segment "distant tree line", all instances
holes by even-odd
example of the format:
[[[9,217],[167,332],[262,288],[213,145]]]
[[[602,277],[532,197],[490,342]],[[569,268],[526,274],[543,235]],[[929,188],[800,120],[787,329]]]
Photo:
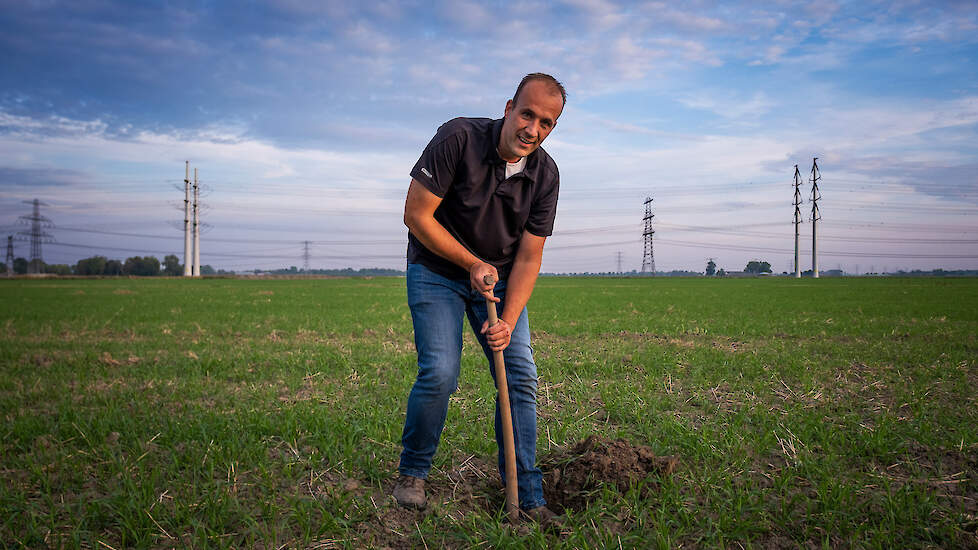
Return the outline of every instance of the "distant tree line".
[[[743,273],[755,275],[760,275],[766,273],[772,273],[772,271],[770,263],[765,261],[752,260],[747,263],[744,269]],[[729,274],[722,268],[718,269],[716,264],[713,259],[710,259],[706,266],[705,275],[709,277],[725,277]]]
[[[744,270],[745,273],[761,274],[764,273],[772,273],[770,262],[753,260],[749,261]]]
[[[134,256],[123,261],[96,256],[80,260],[74,265],[40,263],[40,273],[60,275],[108,276],[182,276],[183,266],[176,255],[166,255],[162,263],[153,256]],[[320,275],[346,277],[365,276],[405,276],[405,271],[385,268],[299,270],[295,265],[287,269],[267,270],[254,270],[255,274],[294,275]],[[887,273],[868,273],[863,275],[887,275],[905,277],[978,277],[978,270],[946,270],[938,268],[931,270],[898,271]],[[643,277],[649,274],[633,270],[628,272],[597,272],[541,273],[540,276],[630,277]],[[770,262],[751,260],[745,268],[744,273],[757,275],[772,272]],[[703,276],[703,272],[674,270],[656,272],[654,276],[670,276],[688,277]],[[23,257],[14,258],[12,267],[15,274],[27,274],[30,262]],[[709,276],[723,277],[729,275],[722,269],[718,269],[711,259],[707,264],[705,274]],[[233,271],[215,270],[211,265],[203,265],[200,270],[202,275],[234,275]],[[840,270],[823,270],[820,275],[829,277],[846,275]],[[6,273],[7,265],[0,261],[0,276]],[[811,270],[806,270],[801,275],[812,276]]]
[[[45,273],[61,275],[70,275],[73,271],[72,266],[65,264],[46,264],[40,261],[39,270],[41,273]],[[18,257],[13,260],[12,267],[14,274],[24,274],[28,273],[30,265],[29,261],[22,257]],[[7,266],[4,262],[0,262],[0,275],[6,274]]]
[[[134,256],[122,261],[101,256],[94,256],[80,260],[74,265],[41,263],[40,272],[49,274],[62,275],[105,276],[183,276],[183,266],[176,255],[166,255],[162,263],[154,256]],[[23,258],[15,258],[13,265],[14,274],[28,274],[29,261]],[[221,270],[216,270],[208,265],[203,265],[200,270],[202,275],[225,274],[232,273]],[[7,272],[5,263],[0,263],[0,274]]]

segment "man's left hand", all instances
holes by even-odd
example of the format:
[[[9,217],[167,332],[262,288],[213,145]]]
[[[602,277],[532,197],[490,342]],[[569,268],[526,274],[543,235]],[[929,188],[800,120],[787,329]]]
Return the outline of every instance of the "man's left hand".
[[[502,351],[509,345],[511,338],[512,328],[507,322],[500,318],[494,326],[490,327],[488,320],[485,321],[480,332],[485,335],[489,346],[492,351]]]

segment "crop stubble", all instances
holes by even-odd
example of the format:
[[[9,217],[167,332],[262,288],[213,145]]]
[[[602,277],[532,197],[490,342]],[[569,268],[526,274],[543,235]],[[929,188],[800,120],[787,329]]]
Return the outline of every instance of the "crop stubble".
[[[0,411],[4,416],[0,502],[0,538],[16,546],[121,546],[388,547],[505,545],[588,546],[952,546],[976,546],[976,351],[978,284],[974,279],[825,279],[818,281],[672,279],[542,279],[530,307],[540,377],[540,453],[552,503],[568,512],[569,531],[561,536],[505,528],[491,425],[492,387],[485,360],[471,336],[466,336],[461,378],[431,478],[433,504],[423,514],[397,509],[387,495],[396,462],[404,402],[416,369],[402,279],[265,280],[130,280],[2,281],[0,297],[7,306],[0,321]],[[647,469],[628,468],[627,459]]]

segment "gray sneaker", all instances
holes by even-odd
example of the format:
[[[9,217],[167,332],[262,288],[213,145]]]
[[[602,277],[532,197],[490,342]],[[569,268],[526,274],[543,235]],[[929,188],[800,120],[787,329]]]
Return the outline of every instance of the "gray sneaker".
[[[393,495],[400,506],[408,508],[423,509],[426,504],[426,498],[424,488],[425,482],[424,480],[413,476],[401,475],[395,483],[393,490]]]

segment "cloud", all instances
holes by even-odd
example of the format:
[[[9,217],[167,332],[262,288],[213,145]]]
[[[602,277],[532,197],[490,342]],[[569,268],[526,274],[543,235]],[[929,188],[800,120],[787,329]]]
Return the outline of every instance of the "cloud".
[[[480,31],[486,27],[487,23],[495,19],[482,3],[476,2],[469,0],[448,0],[441,3],[439,7],[439,14],[446,19],[450,25],[456,25],[468,31]]]
[[[678,51],[684,60],[715,67],[719,66],[723,64],[721,57],[705,43],[699,41],[687,39],[671,38],[655,38],[651,42],[663,48],[667,48],[673,51]]]
[[[103,0],[52,4],[7,2],[0,26],[0,49],[9,54],[0,70],[0,147],[5,177],[37,183],[62,182],[65,195],[94,190],[99,200],[154,195],[189,157],[216,186],[215,200],[230,196],[248,206],[237,215],[250,217],[265,203],[293,209],[333,201],[350,213],[362,203],[376,210],[394,211],[409,168],[438,125],[453,116],[497,116],[523,74],[539,70],[556,74],[570,90],[570,104],[547,147],[560,163],[563,187],[610,211],[632,207],[615,200],[669,185],[684,186],[686,193],[733,178],[782,181],[793,163],[819,154],[833,177],[870,178],[875,174],[912,185],[903,191],[917,199],[929,192],[954,194],[933,181],[957,182],[964,193],[971,188],[978,120],[973,77],[978,8],[972,3],[893,2],[886,5],[792,1],[770,3],[625,3],[606,0],[518,1],[504,4],[391,2],[305,2],[282,0],[243,4],[220,1],[193,5],[135,4]],[[729,217],[765,215],[719,206],[723,212],[662,210],[662,217]],[[749,198],[716,198],[704,191],[709,201],[757,203],[764,193],[748,188]],[[325,227],[331,216],[303,218],[296,231]],[[594,195],[594,185],[621,187],[622,193]],[[561,207],[576,208],[584,202],[568,192]],[[360,224],[377,233],[381,224],[366,214]],[[557,254],[570,263],[583,252]],[[289,195],[305,184],[307,197]],[[389,231],[402,234],[396,215]],[[132,186],[108,189],[123,179]]]
[[[0,111],[0,134],[6,134],[21,137],[27,139],[35,139],[48,137],[103,135],[109,126],[101,120],[76,120],[58,116],[50,116],[43,118],[37,118],[12,114]]]
[[[748,64],[748,66],[754,67],[774,64],[780,61],[781,56],[784,52],[784,48],[779,46],[769,46],[760,58],[751,60]]]
[[[649,48],[641,44],[632,37],[627,35],[620,37],[614,41],[610,50],[610,63],[616,70],[620,77],[629,80],[641,79],[653,68],[655,60],[664,58],[667,54],[664,50],[657,50]]]
[[[891,4],[888,10],[877,10],[867,5],[862,8],[867,13],[849,13],[849,10],[859,10],[858,5],[852,5],[838,14],[847,16],[844,25],[827,26],[822,32],[838,41],[871,44],[887,43],[913,46],[936,41],[945,42],[976,43],[975,30],[978,26],[978,7],[972,2],[931,3],[921,2],[897,2]],[[866,22],[855,23],[855,16]]]
[[[804,21],[811,26],[822,26],[827,24],[834,19],[836,15],[840,12],[841,7],[837,2],[829,0],[818,0],[816,1],[806,1],[802,3],[802,11],[804,14]]]
[[[265,3],[271,8],[276,11],[307,20],[317,18],[323,18],[338,19],[350,16],[353,10],[353,6],[348,2],[332,0],[324,0],[316,2],[310,2],[302,0],[266,0]]]
[[[915,102],[911,105],[895,101],[874,101],[871,105],[846,107],[840,106],[826,106],[819,109],[817,119],[822,132],[827,135],[836,135],[835,143],[841,147],[868,147],[888,144],[908,138],[922,137],[927,132],[978,124],[978,96],[970,96],[946,101]]]
[[[395,51],[396,47],[395,42],[390,35],[379,31],[367,22],[363,20],[360,20],[350,26],[345,28],[343,32],[345,36],[347,45],[355,48],[360,52],[372,56],[382,56],[387,55]]]
[[[735,27],[731,23],[720,18],[701,14],[697,11],[691,10],[686,11],[678,9],[673,5],[662,2],[652,2],[639,8],[652,19],[663,24],[687,30],[711,33],[726,32],[731,30]]]
[[[729,93],[718,96],[717,94],[693,93],[683,97],[677,98],[677,101],[686,106],[693,109],[709,111],[725,119],[732,120],[742,120],[747,119],[754,123],[759,118],[771,111],[776,103],[762,91],[757,91],[747,98],[734,97]]]
[[[85,184],[91,184],[97,180],[92,174],[75,169],[40,167],[25,168],[21,167],[0,166],[0,185],[6,188],[22,187],[33,188],[44,188],[53,187],[62,188]]]
[[[607,0],[563,0],[563,3],[575,11],[582,12],[580,21],[585,24],[585,28],[594,31],[605,31],[622,25],[627,19],[621,12],[619,6]]]
[[[228,179],[251,175],[244,180],[257,184],[253,173],[278,174],[283,176],[266,176],[272,179],[302,173],[304,177],[327,182],[341,181],[372,185],[403,178],[415,159],[401,154],[378,151],[355,153],[316,149],[288,149],[248,136],[238,127],[212,126],[168,132],[139,131],[123,138],[104,132],[102,125],[67,119],[51,121],[38,121],[25,117],[15,117],[0,113],[0,119],[9,131],[0,134],[0,145],[8,158],[21,161],[5,167],[8,175],[31,175],[33,181],[40,181],[39,177],[54,174],[61,182],[84,183],[83,173],[68,169],[45,168],[40,172],[28,164],[34,158],[59,158],[72,164],[86,158],[89,167],[119,162],[131,166],[134,172],[179,171],[185,158],[210,163],[229,174]],[[212,168],[211,174],[219,172]]]
[[[875,155],[855,153],[843,150],[829,150],[825,154],[834,167],[835,179],[842,181],[834,185],[857,190],[862,189],[867,193],[873,193],[880,201],[891,201],[904,197],[906,191],[913,191],[917,196],[939,199],[949,205],[964,207],[970,204],[978,206],[978,163],[957,161],[944,158],[935,158],[934,153],[922,152],[910,155],[905,154]],[[884,184],[906,186],[895,196],[890,187],[879,187]]]

